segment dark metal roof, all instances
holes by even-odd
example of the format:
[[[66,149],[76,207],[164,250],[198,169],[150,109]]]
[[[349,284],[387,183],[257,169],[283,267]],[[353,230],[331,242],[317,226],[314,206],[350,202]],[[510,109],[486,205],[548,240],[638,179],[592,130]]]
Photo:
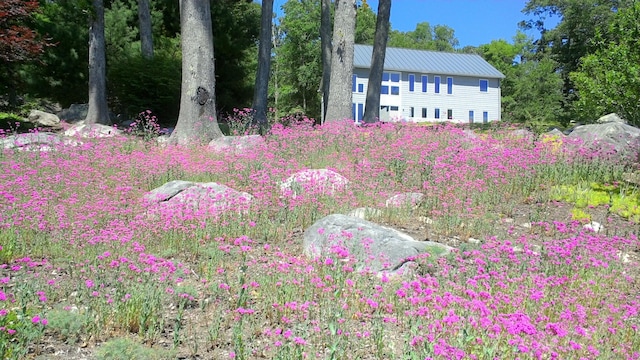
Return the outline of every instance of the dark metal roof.
[[[425,73],[432,74],[453,75],[492,78],[504,78],[505,76],[480,56],[475,54],[454,53],[422,50],[407,49],[387,47],[385,57],[384,70]],[[359,68],[370,68],[373,46],[356,44],[354,54],[354,67]]]

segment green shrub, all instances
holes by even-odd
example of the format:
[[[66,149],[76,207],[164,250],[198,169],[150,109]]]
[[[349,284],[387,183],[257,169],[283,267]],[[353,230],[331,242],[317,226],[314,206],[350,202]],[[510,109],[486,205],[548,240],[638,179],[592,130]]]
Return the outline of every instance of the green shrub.
[[[101,360],[143,360],[166,359],[171,359],[175,356],[170,352],[166,350],[149,348],[128,338],[116,338],[103,343],[97,351],[97,358]]]
[[[174,124],[178,116],[181,86],[181,59],[177,56],[161,53],[150,59],[146,59],[139,55],[129,56],[114,64],[110,69],[108,76],[110,94],[115,97],[112,101],[114,108],[125,113],[130,118],[135,117],[140,113],[150,109],[158,118],[159,123],[166,125]]]

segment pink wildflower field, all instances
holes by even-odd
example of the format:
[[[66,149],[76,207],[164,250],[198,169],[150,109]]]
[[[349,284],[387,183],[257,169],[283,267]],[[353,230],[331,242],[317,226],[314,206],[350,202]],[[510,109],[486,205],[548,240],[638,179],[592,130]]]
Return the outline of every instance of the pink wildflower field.
[[[53,151],[0,151],[0,359],[569,359],[640,359],[640,305],[638,224],[601,204],[575,209],[573,203],[552,197],[555,188],[598,183],[637,199],[637,184],[623,182],[624,175],[638,165],[592,155],[557,138],[532,139],[500,127],[474,132],[450,125],[426,126],[399,123],[359,128],[350,123],[334,123],[318,127],[302,123],[291,127],[274,126],[263,142],[243,151],[217,152],[204,147],[179,148],[132,136],[83,140],[82,146],[61,146]],[[407,232],[416,239],[443,242],[456,248],[447,257],[423,256],[412,276],[380,276],[360,271],[341,254],[312,260],[302,255],[302,233],[318,219],[334,213],[344,214],[363,206],[382,210],[377,222]],[[184,209],[152,206],[143,200],[146,193],[172,180],[215,182],[254,196],[250,205],[241,207]],[[283,181],[303,169],[330,169],[350,180],[348,186],[333,193],[306,191],[292,197],[279,188]],[[425,194],[418,206],[386,208],[386,199],[409,191]],[[594,222],[602,226],[595,230],[584,226]]]

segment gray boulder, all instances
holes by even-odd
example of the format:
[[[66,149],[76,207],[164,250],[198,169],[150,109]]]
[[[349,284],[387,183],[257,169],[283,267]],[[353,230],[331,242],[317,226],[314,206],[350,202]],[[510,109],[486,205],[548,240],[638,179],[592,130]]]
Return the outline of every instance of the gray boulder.
[[[326,256],[343,259],[356,260],[356,269],[370,271],[375,273],[382,272],[394,272],[420,254],[428,253],[434,256],[441,256],[449,253],[454,249],[445,245],[429,241],[418,241],[406,234],[394,229],[382,226],[372,222],[355,217],[338,214],[333,214],[319,220],[305,231],[303,241],[303,251],[305,255],[313,259]]]
[[[583,146],[597,153],[604,154],[610,154],[614,153],[623,156],[636,156],[640,145],[640,129],[620,122],[607,122],[609,123],[584,125],[576,127],[567,138],[581,140]]]
[[[596,119],[596,123],[601,124],[613,122],[625,124],[628,124],[627,121],[618,116],[616,113],[611,113],[600,117],[597,121]]]
[[[28,116],[29,123],[30,122],[41,126],[52,127],[56,126],[60,124],[60,120],[57,115],[38,110],[31,110]]]
[[[84,120],[86,118],[88,110],[88,104],[71,104],[69,108],[64,109],[57,114],[59,118],[69,123],[73,123]]]
[[[174,180],[167,183],[158,188],[152,190],[144,195],[144,200],[150,203],[160,205],[162,209],[170,208],[172,210],[180,209],[194,212],[217,213],[229,210],[240,212],[247,212],[253,197],[251,194],[235,190],[227,186],[213,182],[205,183],[201,183],[178,180]]]
[[[100,124],[85,124],[83,120],[75,124],[64,132],[64,136],[71,136],[87,138],[94,138],[113,137],[118,135],[122,135],[123,131],[114,127],[106,125]]]
[[[49,132],[37,132],[35,133],[25,133],[8,136],[0,139],[0,148],[7,149],[13,149],[31,151],[50,151],[54,150],[59,146],[77,146],[83,143],[74,140],[61,137],[57,134]]]
[[[280,186],[282,193],[294,197],[306,192],[311,192],[317,194],[333,195],[336,193],[345,189],[349,183],[348,179],[336,172],[326,169],[306,169],[298,172],[292,175],[283,182]]]
[[[407,193],[403,193],[395,195],[386,200],[385,204],[387,208],[394,207],[392,208],[409,207],[414,207],[419,205],[422,201],[424,197],[424,194],[415,192],[409,192]]]
[[[257,147],[264,143],[264,139],[259,135],[249,135],[245,136],[226,136],[215,139],[211,141],[208,145],[209,149],[220,152],[227,151],[236,153]]]

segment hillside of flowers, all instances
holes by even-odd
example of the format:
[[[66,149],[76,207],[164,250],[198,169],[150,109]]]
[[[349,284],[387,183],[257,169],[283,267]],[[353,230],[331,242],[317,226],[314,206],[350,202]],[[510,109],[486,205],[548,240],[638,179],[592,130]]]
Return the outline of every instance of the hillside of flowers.
[[[640,359],[640,291],[638,261],[640,250],[637,219],[639,188],[622,180],[637,164],[598,157],[556,137],[526,138],[502,127],[475,132],[450,125],[428,126],[396,123],[359,128],[348,122],[316,127],[304,122],[293,126],[274,126],[263,142],[243,151],[216,152],[206,147],[179,148],[132,136],[82,140],[81,146],[61,146],[51,151],[0,150],[0,359],[586,359]],[[355,264],[329,256],[311,260],[302,254],[302,233],[322,216],[345,212],[362,206],[381,209],[380,223],[408,231],[418,240],[442,241],[457,249],[446,257],[422,257],[414,276],[380,276],[356,270]],[[171,207],[156,209],[143,200],[146,193],[172,180],[215,182],[255,196],[250,208],[239,211],[177,211]],[[298,196],[284,196],[279,185],[297,170],[327,168],[349,179],[349,187],[335,194],[307,192]],[[385,199],[409,191],[426,195],[418,207],[385,208]],[[600,189],[597,204],[581,198],[580,189]],[[625,200],[625,213],[612,210],[614,195]],[[603,228],[584,227],[595,221]]]

